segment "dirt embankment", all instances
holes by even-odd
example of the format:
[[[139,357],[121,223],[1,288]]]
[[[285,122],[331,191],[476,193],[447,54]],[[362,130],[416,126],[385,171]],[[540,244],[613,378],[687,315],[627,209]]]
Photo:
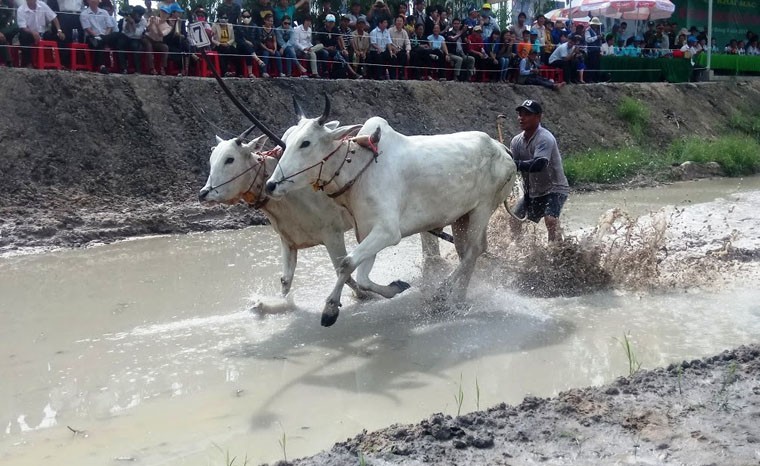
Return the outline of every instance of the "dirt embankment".
[[[77,246],[93,241],[108,241],[137,235],[235,228],[261,222],[263,217],[251,209],[204,208],[198,205],[195,196],[206,180],[208,159],[215,135],[231,138],[250,124],[230,103],[212,79],[113,76],[0,68],[0,168],[5,194],[0,197],[0,249],[28,246]],[[271,80],[229,80],[229,87],[277,134],[296,122],[290,98],[298,96],[309,116],[322,112],[322,92],[330,93],[334,117],[345,123],[361,122],[374,115],[382,116],[400,131],[410,134],[428,134],[480,128],[496,136],[495,117],[500,113],[512,114],[514,106],[529,97],[544,103],[546,125],[554,131],[564,152],[576,152],[586,148],[622,146],[632,140],[625,122],[616,117],[615,107],[624,94],[638,98],[650,106],[651,124],[647,137],[658,147],[683,134],[717,135],[724,131],[727,118],[737,108],[760,107],[760,83],[650,84],[613,84],[566,87],[558,93],[536,87],[457,83],[324,81],[275,79]],[[517,132],[516,120],[509,120],[505,131],[509,137]]]

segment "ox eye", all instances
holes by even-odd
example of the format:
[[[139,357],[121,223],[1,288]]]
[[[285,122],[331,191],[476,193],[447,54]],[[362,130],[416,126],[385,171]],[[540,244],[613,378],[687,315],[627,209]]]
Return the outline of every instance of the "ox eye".
[[[232,164],[234,162],[234,158],[233,157],[229,157],[225,160],[225,164]]]
[[[303,141],[300,146],[300,148],[305,148],[309,146],[310,145],[310,141]]]

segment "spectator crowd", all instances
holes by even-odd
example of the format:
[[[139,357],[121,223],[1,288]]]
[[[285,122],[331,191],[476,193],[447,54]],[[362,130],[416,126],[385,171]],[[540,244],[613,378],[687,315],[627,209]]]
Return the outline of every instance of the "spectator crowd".
[[[200,59],[198,50],[188,35],[188,23],[200,23],[219,58],[221,71],[228,76],[298,76],[318,78],[403,79],[513,82],[557,89],[565,83],[586,83],[605,79],[599,71],[601,56],[694,58],[708,49],[706,30],[680,28],[674,21],[649,22],[644,34],[635,34],[624,21],[603,32],[600,18],[592,18],[587,25],[548,21],[542,14],[530,21],[520,12],[514,25],[501,31],[488,3],[469,9],[466,17],[456,18],[442,5],[426,5],[426,0],[415,0],[411,12],[404,1],[393,8],[383,0],[376,0],[366,12],[358,1],[342,14],[333,9],[332,0],[323,0],[319,12],[313,10],[308,0],[253,0],[243,8],[236,0],[225,0],[211,16],[202,5],[189,12],[173,0],[163,0],[154,8],[151,0],[145,0],[145,6],[126,7],[116,12],[111,0],[24,0],[18,8],[13,0],[0,0],[0,62],[10,67],[13,62],[8,45],[17,44],[21,52],[20,66],[32,66],[32,52],[42,39],[57,42],[64,68],[70,66],[74,44],[86,44],[94,59],[95,70],[103,72],[166,74],[172,64],[176,74],[189,74],[191,65]],[[757,35],[748,31],[745,38],[720,46],[713,40],[712,53],[760,55]]]

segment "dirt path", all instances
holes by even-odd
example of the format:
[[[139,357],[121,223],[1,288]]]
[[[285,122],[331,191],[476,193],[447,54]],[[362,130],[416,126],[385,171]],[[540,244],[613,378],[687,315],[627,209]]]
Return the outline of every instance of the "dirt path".
[[[448,465],[607,465],[616,464],[757,465],[760,461],[760,346],[754,345],[724,352],[709,358],[673,364],[666,368],[640,372],[604,386],[569,390],[551,399],[528,397],[518,406],[502,404],[487,410],[454,417],[437,413],[415,425],[397,425],[372,433],[364,432],[315,456],[294,461],[292,465],[353,466],[358,464],[375,465],[418,465],[425,464]]]

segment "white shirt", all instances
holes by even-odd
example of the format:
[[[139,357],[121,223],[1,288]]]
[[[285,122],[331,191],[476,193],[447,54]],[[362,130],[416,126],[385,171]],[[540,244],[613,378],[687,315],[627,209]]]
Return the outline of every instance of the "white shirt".
[[[34,32],[41,34],[46,32],[48,23],[55,19],[56,15],[49,6],[42,2],[38,1],[35,10],[30,9],[26,3],[18,7],[17,14],[17,24],[20,29],[27,28]]]
[[[299,25],[293,29],[293,36],[291,40],[294,46],[297,51],[302,51],[305,49],[313,47],[312,40],[312,28],[305,29],[305,25]]]
[[[568,41],[556,47],[554,51],[550,56],[549,60],[549,64],[565,59],[570,53],[574,47],[571,47],[570,42]]]
[[[107,34],[109,28],[113,28],[112,23],[112,18],[107,11],[98,8],[95,12],[89,8],[81,12],[80,19],[83,30],[92,29],[95,33],[95,35],[102,35]]]
[[[81,0],[59,0],[58,3],[60,10],[64,12],[73,12],[80,13],[83,9]]]
[[[381,52],[385,51],[387,47],[392,41],[389,31],[386,29],[381,31],[379,26],[371,31],[370,36],[370,42],[372,46],[372,49]]]
[[[601,46],[600,51],[601,49],[601,55],[604,56],[614,56],[615,54],[615,47],[614,45],[610,45],[605,42]]]

